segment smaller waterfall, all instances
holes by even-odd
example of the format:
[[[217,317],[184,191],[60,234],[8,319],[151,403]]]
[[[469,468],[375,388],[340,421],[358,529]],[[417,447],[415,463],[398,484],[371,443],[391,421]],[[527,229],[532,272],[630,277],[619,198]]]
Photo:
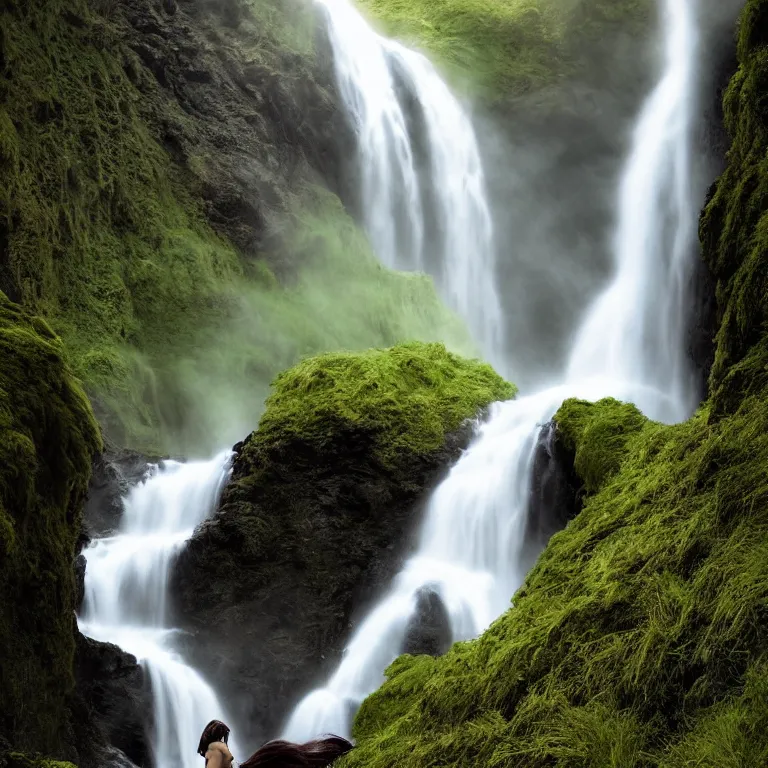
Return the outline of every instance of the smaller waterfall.
[[[210,461],[182,463],[169,461],[132,489],[124,500],[124,510],[119,531],[113,536],[95,540],[85,552],[87,563],[83,614],[79,623],[83,633],[97,640],[114,643],[137,658],[149,673],[155,705],[154,742],[156,768],[199,768],[195,750],[203,728],[210,719],[227,719],[224,707],[209,684],[174,651],[174,629],[167,626],[167,590],[169,573],[176,553],[192,534],[196,526],[212,513],[228,475],[231,453],[223,452]],[[232,742],[231,749],[235,755],[238,747]]]
[[[503,367],[502,342],[503,315],[495,281],[496,252],[481,160],[471,120],[427,58],[375,33],[349,0],[317,0],[326,8],[338,82],[345,105],[357,133],[365,222],[375,252],[386,265],[396,269],[432,271],[447,303],[464,318],[487,359],[499,367]],[[403,105],[403,89],[413,96],[419,129],[414,128]],[[422,129],[428,157],[419,162],[414,133]],[[427,251],[435,256],[437,264],[426,258]]]
[[[683,299],[690,281],[694,249],[696,196],[691,182],[693,175],[690,147],[696,78],[695,65],[699,42],[692,3],[687,0],[663,1],[666,64],[664,75],[646,103],[636,125],[633,146],[620,187],[618,205],[619,223],[614,236],[615,276],[601,296],[594,302],[576,337],[566,378],[577,380],[599,369],[609,375],[652,387],[667,394],[672,409],[656,416],[673,422],[686,418],[696,404],[687,357],[681,355],[686,327]]]

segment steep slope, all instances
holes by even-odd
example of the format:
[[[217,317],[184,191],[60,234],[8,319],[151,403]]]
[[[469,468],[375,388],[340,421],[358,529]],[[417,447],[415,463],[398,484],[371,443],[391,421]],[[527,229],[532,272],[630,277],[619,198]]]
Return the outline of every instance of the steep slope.
[[[740,65],[724,99],[732,142],[727,169],[714,187],[700,226],[705,259],[716,275],[719,323],[709,400],[688,423],[671,427],[646,421],[633,407],[608,400],[594,405],[570,400],[557,413],[558,438],[583,483],[584,509],[563,531],[555,535],[514,600],[515,606],[475,642],[458,644],[442,659],[403,656],[388,670],[389,681],[363,705],[354,726],[359,745],[344,762],[346,766],[579,766],[762,766],[768,758],[768,660],[766,548],[768,537],[768,380],[766,376],[767,251],[762,240],[768,210],[764,188],[768,175],[764,99],[768,72],[767,1],[749,0],[741,18],[738,52]]]
[[[466,339],[459,324],[441,308],[428,281],[384,272],[333,193],[344,173],[339,150],[348,134],[335,102],[328,58],[310,0],[276,4],[254,0],[204,1],[104,0],[45,1],[9,4],[0,9],[0,101],[0,290],[47,318],[62,338],[75,373],[82,378],[109,435],[118,442],[148,449],[209,449],[208,441],[223,439],[221,424],[241,433],[256,421],[271,378],[303,354],[336,348],[389,344],[405,337]],[[240,404],[237,413],[221,413],[232,402]],[[339,273],[349,274],[349,285],[340,284]]]
[[[64,359],[62,344],[43,320],[27,313],[0,294],[0,563],[0,732],[15,748],[31,748],[59,755],[71,745],[67,706],[73,683],[72,669],[75,640],[75,595],[73,561],[92,458],[101,446],[100,434],[87,399]]]
[[[439,344],[409,344],[357,354],[331,354],[309,359],[278,377],[258,429],[237,449],[232,478],[215,517],[200,528],[179,558],[172,584],[183,625],[195,632],[189,648],[198,667],[216,675],[219,687],[243,723],[240,731],[255,739],[277,736],[289,706],[339,659],[354,613],[385,587],[399,567],[416,520],[415,507],[459,453],[471,434],[465,423],[493,401],[513,396],[515,390],[484,364],[457,358]]]

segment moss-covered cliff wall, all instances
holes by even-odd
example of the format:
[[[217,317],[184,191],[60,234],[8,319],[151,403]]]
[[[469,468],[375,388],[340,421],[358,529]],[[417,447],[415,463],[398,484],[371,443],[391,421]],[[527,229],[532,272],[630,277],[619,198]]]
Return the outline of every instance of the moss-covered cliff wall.
[[[763,105],[766,82],[768,2],[749,0],[740,20],[739,71],[732,80],[725,101],[732,140],[727,169],[716,184],[702,219],[703,256],[716,275],[719,324],[709,400],[688,423],[669,427],[646,421],[633,407],[608,400],[597,404],[567,401],[556,416],[561,444],[570,454],[583,485],[584,509],[563,531],[555,535],[514,600],[514,607],[475,642],[457,644],[444,658],[402,657],[389,669],[389,681],[363,705],[354,726],[359,745],[342,764],[349,766],[624,766],[762,766],[768,756],[768,663],[766,542],[768,538],[768,394],[766,372],[766,275],[768,251],[762,244],[768,201],[765,195],[767,138]]]
[[[88,401],[65,361],[62,344],[43,320],[27,313],[0,295],[0,564],[0,733],[15,747],[58,753],[71,745],[67,704],[72,689],[75,622],[74,551],[93,458],[102,441]]]
[[[228,422],[231,433],[213,439],[232,440],[256,422],[271,377],[305,353],[390,343],[409,337],[467,342],[461,325],[442,309],[428,280],[391,275],[379,267],[364,238],[333,195],[344,174],[340,152],[347,129],[336,105],[331,67],[311,1],[281,3],[126,0],[120,2],[41,0],[3,5],[0,20],[0,287],[12,298],[46,317],[62,338],[74,371],[84,382],[110,438],[148,450],[205,448],[217,426]],[[238,413],[220,411],[235,401]]]

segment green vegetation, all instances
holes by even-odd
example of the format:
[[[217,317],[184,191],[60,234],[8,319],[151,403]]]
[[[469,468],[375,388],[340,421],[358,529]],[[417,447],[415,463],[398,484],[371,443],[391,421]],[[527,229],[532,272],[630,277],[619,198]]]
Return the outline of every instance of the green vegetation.
[[[221,441],[242,435],[256,423],[272,377],[304,355],[334,349],[386,345],[408,338],[443,340],[466,352],[466,335],[457,319],[441,307],[427,278],[386,272],[377,264],[366,241],[333,195],[309,185],[301,172],[271,210],[268,224],[271,253],[245,256],[212,230],[203,215],[199,178],[174,161],[154,137],[152,104],[158,97],[153,77],[121,39],[111,4],[44,0],[0,9],[2,33],[0,64],[11,76],[0,79],[0,290],[47,319],[63,340],[69,361],[91,396],[106,434],[117,442],[151,452],[208,450]],[[229,2],[258,42],[250,58],[268,71],[283,57],[297,56],[311,46],[311,29],[304,5],[255,2]],[[205,158],[198,156],[192,163],[205,170]],[[281,267],[279,282],[268,263]]]
[[[716,279],[719,314],[716,354],[710,382],[715,410],[719,413],[733,412],[739,408],[743,397],[765,390],[768,385],[768,273],[766,266],[768,243],[768,103],[765,96],[768,79],[768,52],[765,31],[768,20],[768,4],[763,0],[749,0],[742,15],[738,40],[739,70],[732,79],[724,99],[726,127],[733,140],[726,170],[718,181],[712,198],[705,210],[700,230],[706,260]]]
[[[11,753],[4,757],[0,756],[0,768],[75,768],[77,767],[68,762],[57,761],[43,758],[32,758],[20,753]]]
[[[85,395],[64,361],[62,345],[44,321],[27,313],[0,294],[0,563],[0,691],[0,731],[18,747],[32,747],[54,753],[63,743],[67,697],[72,685],[72,660],[74,649],[74,574],[72,564],[82,506],[90,476],[92,456],[101,448],[99,431]]]
[[[516,389],[497,375],[489,365],[456,357],[441,344],[408,343],[384,350],[371,350],[360,353],[332,353],[308,359],[278,376],[257,432],[252,437],[258,447],[266,447],[294,439],[320,446],[346,430],[362,431],[372,438],[375,452],[385,465],[407,463],[410,458],[441,450],[447,435],[492,402],[513,397]]]
[[[558,438],[564,447],[574,458],[574,469],[583,482],[586,492],[592,493],[599,489],[605,480],[617,472],[628,441],[645,424],[645,418],[634,405],[621,403],[612,399],[606,399],[599,408],[584,409],[584,401],[573,400],[565,401],[558,413]]]
[[[728,164],[703,215],[701,231],[705,257],[717,276],[720,325],[709,399],[689,422],[671,427],[645,420],[633,407],[609,399],[595,404],[566,401],[556,416],[559,438],[583,483],[584,510],[552,539],[514,599],[514,606],[475,642],[459,643],[442,659],[401,657],[389,668],[387,683],[364,703],[354,726],[359,745],[341,764],[347,766],[422,768],[457,766],[576,767],[759,768],[768,762],[768,473],[768,314],[766,224],[768,178],[765,85],[768,80],[768,0],[749,0],[742,16],[739,43],[740,68],[724,98],[733,142]]]
[[[422,274],[399,274],[380,266],[362,233],[350,219],[335,196],[319,188],[308,189],[298,206],[292,232],[284,236],[291,253],[303,266],[296,278],[282,288],[266,272],[260,283],[255,280],[240,288],[228,320],[203,329],[194,337],[194,345],[170,372],[187,404],[186,410],[199,416],[185,428],[184,440],[186,445],[199,445],[206,435],[217,434],[221,423],[234,426],[227,439],[232,443],[254,427],[274,376],[303,357],[330,350],[359,350],[396,344],[404,339],[430,341],[439,338],[448,343],[451,349],[469,355],[475,351],[463,324],[439,302],[431,280]]]
[[[471,80],[481,91],[486,100],[496,101],[542,89],[579,70],[593,51],[594,46],[607,38],[635,33],[646,28],[654,7],[644,0],[359,0],[360,5],[382,23],[387,33],[424,48],[456,78]]]
[[[389,681],[365,702],[354,727],[359,744],[345,766],[548,766],[554,763],[583,766],[761,766],[768,755],[768,630],[764,616],[768,593],[765,565],[768,548],[768,407],[755,397],[734,416],[709,424],[705,409],[687,424],[671,427],[638,420],[635,410],[616,402],[566,403],[555,419],[588,473],[585,508],[566,530],[555,535],[515,599],[515,606],[476,642],[458,644],[442,659],[402,657],[388,672]],[[621,435],[610,450],[602,443],[607,432]]]

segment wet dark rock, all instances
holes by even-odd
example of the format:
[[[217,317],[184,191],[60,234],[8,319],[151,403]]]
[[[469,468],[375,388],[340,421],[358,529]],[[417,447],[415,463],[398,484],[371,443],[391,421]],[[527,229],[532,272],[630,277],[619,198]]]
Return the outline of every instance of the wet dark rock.
[[[375,457],[368,434],[342,430],[320,450],[298,439],[281,443],[267,455],[249,451],[248,443],[237,445],[232,480],[224,492],[218,513],[200,527],[178,559],[171,587],[178,611],[177,621],[189,632],[182,647],[186,657],[211,680],[214,676],[238,727],[258,744],[259,740],[277,736],[293,704],[334,669],[356,622],[388,586],[414,545],[413,533],[421,518],[420,503],[469,441],[471,426],[450,435],[442,449],[397,469],[383,467]],[[438,653],[446,648],[440,606],[426,594],[418,620],[409,636],[410,647]]]
[[[82,553],[76,556],[74,563],[75,579],[75,611],[79,613],[83,605],[85,590],[84,584],[86,568],[86,558]]]
[[[122,511],[122,499],[131,487],[139,482],[146,474],[150,466],[150,459],[134,451],[113,449],[101,454],[94,462],[89,491],[84,513],[85,531],[81,536],[78,553],[89,539],[109,535],[119,528]]]
[[[433,656],[439,656],[445,653],[450,647],[452,639],[449,616],[441,598],[434,590],[426,588],[419,593],[416,611],[408,626],[402,650],[403,653],[415,655],[427,654]]]
[[[314,13],[316,30],[312,54],[297,54],[275,46],[262,26],[273,22],[255,17],[245,0],[120,0],[117,20],[125,49],[124,66],[130,78],[141,90],[143,116],[187,177],[184,185],[202,195],[205,214],[213,228],[232,241],[246,257],[263,253],[270,241],[270,216],[290,210],[294,180],[316,173],[337,194],[345,185],[345,149],[352,139],[336,90],[332,56],[323,18],[312,6],[288,5],[286,13]]]
[[[526,536],[527,550],[531,552],[530,567],[551,536],[562,528],[581,511],[582,505],[581,483],[573,468],[573,458],[564,448],[558,438],[557,424],[552,421],[542,427],[537,438],[532,469]]]
[[[152,764],[151,749],[146,736],[148,726],[151,722],[153,708],[151,692],[143,670],[138,664],[136,658],[110,643],[101,643],[77,632],[74,669],[76,685],[72,711],[80,754],[79,768],[122,768],[133,765],[149,768]]]

